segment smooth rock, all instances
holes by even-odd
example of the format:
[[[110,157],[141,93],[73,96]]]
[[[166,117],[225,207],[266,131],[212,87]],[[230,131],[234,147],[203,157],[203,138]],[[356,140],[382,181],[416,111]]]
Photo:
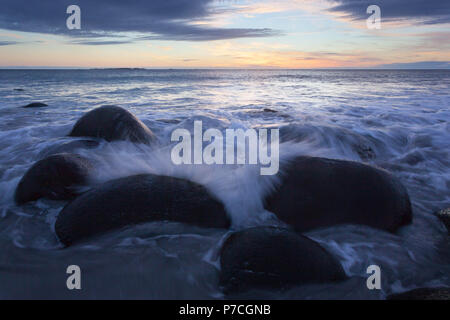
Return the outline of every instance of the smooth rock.
[[[77,121],[69,135],[75,137],[89,137],[102,138],[108,141],[124,140],[128,140],[135,143],[141,143],[150,144],[156,141],[156,137],[148,127],[130,112],[122,108],[115,106],[102,106],[86,113]]]
[[[221,250],[221,269],[220,282],[226,293],[236,293],[254,289],[278,289],[296,285],[330,282],[347,279],[340,262],[316,242],[304,236],[286,229],[271,227],[256,227],[233,233],[226,239]]]
[[[135,224],[146,222],[167,220],[191,224],[203,227],[220,228],[226,228],[230,227],[230,221],[221,202],[216,199],[206,188],[196,183],[187,180],[171,177],[148,174],[142,174],[109,181],[90,190],[66,205],[59,214],[56,221],[55,230],[62,243],[68,245],[108,231]]]
[[[35,163],[25,174],[20,181],[15,192],[15,199],[16,203],[21,204],[39,199],[43,197],[55,200],[65,200],[70,199],[79,194],[79,188],[87,183],[90,174],[93,168],[91,162],[87,159],[78,155],[65,153],[61,153],[50,156]]]
[[[356,162],[312,157],[300,156],[287,163],[285,168],[281,167],[281,184],[271,193],[266,198],[266,209],[276,214],[278,218],[292,226],[298,231],[304,231],[341,224],[360,224],[392,232],[412,221],[412,212],[409,196],[406,189],[399,180],[384,170]]]

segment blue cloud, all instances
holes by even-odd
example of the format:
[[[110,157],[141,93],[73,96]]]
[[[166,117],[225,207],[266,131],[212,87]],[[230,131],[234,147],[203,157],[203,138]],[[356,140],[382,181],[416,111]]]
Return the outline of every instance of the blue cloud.
[[[154,40],[153,39],[198,41],[250,37],[265,37],[274,35],[279,33],[271,29],[221,28],[204,25],[196,25],[195,22],[200,20],[204,21],[212,18],[214,14],[220,13],[220,9],[212,4],[215,0],[166,0],[162,1],[130,0],[62,0],[58,1],[50,0],[2,0],[0,14],[0,29],[66,35],[81,38],[98,38],[90,41],[84,40],[85,44],[97,45],[109,43],[101,42],[101,38],[112,37],[126,33],[134,33],[139,35],[135,38]],[[73,4],[78,5],[81,9],[81,16],[82,26],[81,30],[67,30],[66,25],[67,16],[66,11],[67,7]]]
[[[369,5],[376,5],[380,6],[382,19],[392,20],[407,19],[416,19],[421,20],[421,23],[430,24],[446,23],[450,22],[450,1],[446,0],[428,0],[426,1],[420,0],[344,0],[332,0],[333,6],[328,11],[344,13],[349,17],[356,20],[365,19],[368,17],[366,10]]]

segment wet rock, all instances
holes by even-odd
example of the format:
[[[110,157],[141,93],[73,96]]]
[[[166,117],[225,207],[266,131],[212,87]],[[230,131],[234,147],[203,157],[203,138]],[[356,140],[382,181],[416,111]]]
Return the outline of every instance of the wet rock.
[[[63,153],[50,156],[35,163],[25,174],[20,181],[15,192],[15,199],[16,203],[21,204],[38,199],[43,197],[56,200],[61,200],[70,199],[79,194],[79,187],[84,185],[88,182],[88,178],[93,168],[91,162],[86,158],[73,154]]]
[[[35,103],[31,103],[22,107],[23,108],[39,108],[48,106],[47,104],[38,102],[33,102]]]
[[[450,235],[450,208],[448,208],[439,211],[435,213],[438,218],[443,222],[447,229]]]
[[[405,292],[404,293],[394,294],[387,297],[388,300],[450,300],[450,288],[442,287],[440,288],[420,288]]]
[[[130,112],[122,108],[115,106],[102,106],[86,113],[77,121],[69,135],[75,137],[89,137],[102,138],[108,141],[124,140],[128,140],[135,143],[141,143],[150,144],[156,141],[156,137],[150,129]]]
[[[361,135],[347,129],[330,126],[318,126],[307,124],[290,124],[280,128],[280,138],[281,142],[291,141],[298,142],[305,142],[315,147],[322,147],[324,146],[336,148],[343,153],[348,153],[349,149],[360,157],[361,160],[366,162],[375,159],[377,156],[377,150],[383,150],[385,147],[383,143],[374,137]]]
[[[372,160],[376,158],[376,155],[373,149],[369,146],[361,144],[356,144],[352,145],[353,150],[355,150],[358,154],[361,159],[361,160],[366,161]]]
[[[298,231],[305,231],[313,229],[341,224],[361,224],[392,232],[412,221],[412,214],[409,196],[406,189],[401,182],[386,171],[370,166],[356,162],[313,157],[305,157],[301,156],[292,160],[278,173],[281,177],[281,183],[273,192],[266,197],[266,209],[276,214],[278,218],[292,226]]]
[[[68,245],[108,231],[135,224],[146,222],[167,220],[191,224],[203,227],[222,228],[229,228],[230,221],[221,202],[211,195],[205,187],[187,180],[172,177],[149,174],[142,174],[109,181],[90,190],[65,206],[59,214],[56,221],[55,230],[62,243]]]
[[[169,124],[177,124],[181,122],[181,120],[177,119],[157,119],[157,121],[158,121]]]
[[[407,154],[401,158],[399,160],[400,163],[404,163],[407,164],[411,166],[415,166],[420,163],[426,160],[423,153],[419,151],[416,150]]]
[[[236,293],[246,291],[250,289],[276,289],[285,288],[296,285],[331,282],[345,279],[346,275],[337,259],[335,258],[316,242],[306,237],[286,229],[271,227],[256,227],[233,233],[226,239],[221,250],[221,269],[220,282],[226,293]]]

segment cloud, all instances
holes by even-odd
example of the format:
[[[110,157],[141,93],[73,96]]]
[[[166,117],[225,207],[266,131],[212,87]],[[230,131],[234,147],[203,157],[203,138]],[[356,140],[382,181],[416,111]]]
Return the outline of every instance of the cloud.
[[[275,30],[267,29],[226,28],[214,27],[206,23],[216,15],[230,9],[225,9],[213,4],[215,0],[165,0],[161,1],[145,0],[63,0],[59,1],[49,0],[2,0],[0,15],[0,29],[51,34],[59,34],[82,38],[100,38],[132,33],[140,39],[159,40],[180,40],[197,41],[252,37],[265,37],[277,34]],[[66,20],[69,15],[66,12],[67,7],[73,4],[78,5],[81,9],[81,30],[67,30],[66,25]],[[93,45],[106,44],[98,40],[85,41],[85,43]]]
[[[231,29],[221,28],[212,28],[208,29],[203,27],[190,26],[188,27],[184,27],[179,29],[172,27],[170,35],[166,34],[145,37],[140,39],[147,40],[175,40],[200,41],[219,40],[252,37],[266,37],[276,35],[280,33],[267,28],[261,29],[249,29],[235,28]]]
[[[355,20],[365,19],[369,16],[366,12],[367,7],[370,5],[375,4],[379,6],[381,10],[381,18],[389,20],[409,19],[418,20],[425,24],[431,24],[450,23],[450,1],[444,0],[429,0],[425,1],[421,0],[379,0],[375,1],[369,0],[332,0],[333,5],[334,6],[327,11],[338,13],[343,13],[348,17]]]
[[[91,45],[95,46],[96,45],[114,45],[131,43],[133,41],[129,40],[131,41],[124,40],[126,41],[118,41],[114,40],[106,41],[99,40],[101,41],[82,40],[78,40],[70,42],[72,44]]]

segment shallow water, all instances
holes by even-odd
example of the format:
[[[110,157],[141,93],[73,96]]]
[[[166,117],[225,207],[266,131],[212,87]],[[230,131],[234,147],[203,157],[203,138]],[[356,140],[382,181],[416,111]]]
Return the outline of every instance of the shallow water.
[[[204,229],[174,223],[149,223],[120,230],[63,251],[53,231],[54,220],[65,202],[42,200],[19,207],[13,203],[14,189],[25,171],[52,146],[75,139],[66,137],[74,123],[85,111],[106,104],[119,105],[133,112],[151,128],[162,142],[158,150],[125,142],[103,143],[97,148],[79,152],[96,160],[98,165],[92,181],[99,182],[136,173],[151,172],[185,177],[204,184],[225,203],[235,229],[262,224],[280,224],[271,214],[263,210],[261,198],[276,182],[273,178],[259,176],[259,170],[253,166],[173,166],[168,159],[171,132],[176,128],[193,129],[193,120],[203,120],[203,128],[279,128],[283,143],[280,148],[282,159],[299,154],[363,161],[389,170],[405,184],[412,199],[414,223],[393,234],[360,226],[341,226],[315,230],[307,235],[318,241],[338,257],[350,279],[342,283],[297,287],[281,292],[248,292],[243,298],[339,298],[383,299],[387,294],[423,286],[450,286],[450,244],[447,231],[432,212],[450,206],[450,96],[450,71],[280,70],[33,70],[2,70],[0,77],[0,298],[223,298],[218,282],[218,249],[228,231]],[[69,291],[66,287],[66,266],[76,264],[82,268],[82,291]],[[382,273],[382,291],[369,291],[366,286],[366,267],[372,264],[380,265]],[[18,108],[34,101],[46,102],[50,107],[38,109]]]

